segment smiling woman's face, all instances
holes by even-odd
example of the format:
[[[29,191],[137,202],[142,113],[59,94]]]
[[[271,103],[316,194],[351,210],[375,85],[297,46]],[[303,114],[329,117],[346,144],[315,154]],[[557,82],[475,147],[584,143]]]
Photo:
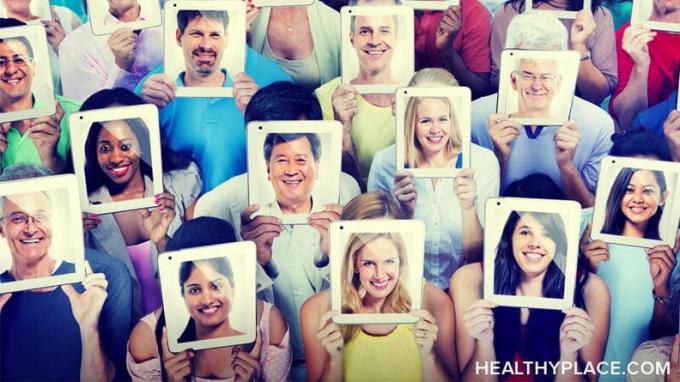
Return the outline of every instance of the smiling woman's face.
[[[378,237],[363,246],[359,251],[356,258],[355,270],[359,275],[359,281],[368,294],[377,299],[384,299],[392,292],[399,281],[400,267],[400,263],[399,250],[393,241],[385,237]]]
[[[621,211],[628,221],[636,226],[641,225],[645,225],[656,213],[662,200],[662,193],[658,182],[653,172],[649,170],[638,170],[632,175],[620,204]]]
[[[450,105],[443,100],[434,98],[424,98],[418,105],[416,113],[415,126],[415,137],[424,155],[427,157],[435,155],[445,149],[449,141],[452,127],[452,121],[450,109]]]
[[[518,265],[525,275],[530,277],[534,277],[546,271],[556,252],[556,244],[544,227],[532,214],[524,214],[518,221],[512,234],[512,246],[514,257]]]
[[[127,122],[123,120],[113,121],[102,122],[103,128],[100,132],[97,138],[96,150],[98,163],[101,169],[111,181],[117,184],[125,184],[129,182],[133,175],[138,172],[140,163],[140,144],[138,138],[129,126]]]
[[[222,324],[228,316],[231,310],[234,293],[233,287],[227,277],[216,271],[210,263],[206,262],[195,262],[189,277],[184,283],[182,287],[182,291],[188,311],[197,324],[206,327],[213,327]]]

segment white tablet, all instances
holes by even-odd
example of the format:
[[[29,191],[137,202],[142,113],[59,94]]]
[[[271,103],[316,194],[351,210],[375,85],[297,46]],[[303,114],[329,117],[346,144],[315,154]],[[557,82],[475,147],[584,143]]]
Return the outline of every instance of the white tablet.
[[[631,25],[640,24],[649,29],[676,32],[680,32],[680,2],[671,0],[669,1],[633,0],[631,19]]]
[[[134,0],[125,3],[125,9],[117,9],[122,7],[114,2],[96,0],[86,0],[89,18],[93,34],[98,35],[104,35],[111,34],[118,29],[125,28],[136,30],[160,26],[162,23],[161,6],[159,1],[155,0]],[[119,13],[123,15],[123,11],[127,14],[134,12],[139,15],[135,20],[126,22],[120,20]],[[112,4],[116,4],[117,8]]]
[[[533,0],[525,0],[524,8],[526,12],[539,12],[553,15],[556,17],[564,19],[575,19],[576,15],[578,11],[553,10],[545,9],[536,9],[533,4]],[[590,9],[592,8],[592,0],[583,0],[583,6],[581,10]]]

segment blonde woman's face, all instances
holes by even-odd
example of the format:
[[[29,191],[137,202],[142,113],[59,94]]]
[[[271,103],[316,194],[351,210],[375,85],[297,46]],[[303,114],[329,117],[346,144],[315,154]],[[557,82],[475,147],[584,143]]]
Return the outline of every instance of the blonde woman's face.
[[[429,156],[440,152],[445,149],[449,141],[453,123],[449,104],[443,100],[431,98],[426,98],[421,100],[416,109],[415,124],[415,138],[419,145],[424,155]]]
[[[380,237],[366,244],[359,250],[356,258],[355,271],[359,275],[359,279],[361,284],[368,294],[375,298],[385,298],[393,291],[399,280],[400,264],[399,252],[397,246],[388,238]]]

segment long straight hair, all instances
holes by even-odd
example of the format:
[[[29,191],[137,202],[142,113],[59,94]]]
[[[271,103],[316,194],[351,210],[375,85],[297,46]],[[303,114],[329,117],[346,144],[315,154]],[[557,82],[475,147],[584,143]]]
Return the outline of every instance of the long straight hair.
[[[438,100],[445,103],[448,108],[451,127],[448,137],[448,141],[445,150],[448,155],[456,151],[460,151],[462,145],[462,141],[457,113],[453,105],[448,97],[410,97],[407,103],[404,123],[405,129],[405,142],[406,146],[405,163],[406,167],[411,168],[416,168],[423,164],[424,160],[422,153],[422,148],[416,137],[416,126],[418,122],[417,110],[424,100]]]
[[[627,218],[623,213],[620,206],[621,202],[627,191],[628,186],[633,175],[642,169],[630,168],[626,167],[621,170],[615,179],[610,193],[607,200],[605,219],[601,233],[617,235],[622,235]],[[663,211],[663,207],[658,204],[656,213],[649,219],[645,228],[644,238],[658,240],[660,239],[659,229],[659,225]],[[661,196],[667,190],[667,186],[663,172],[659,171],[649,170],[653,173],[658,184]]]
[[[520,12],[524,12],[524,8],[525,0],[507,0],[504,6],[512,6],[516,10]],[[583,8],[584,0],[569,0],[568,5],[566,10],[571,11],[579,11]],[[536,6],[542,3],[545,3],[556,7],[560,6],[553,0],[534,0],[533,3]],[[602,0],[592,0],[592,7],[591,11],[594,13],[601,5]]]

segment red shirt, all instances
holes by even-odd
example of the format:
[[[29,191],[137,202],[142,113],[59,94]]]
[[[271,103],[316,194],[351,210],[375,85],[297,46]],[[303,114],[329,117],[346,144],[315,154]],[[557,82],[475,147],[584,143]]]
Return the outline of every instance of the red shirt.
[[[489,46],[491,27],[491,16],[487,9],[477,0],[461,0],[462,25],[452,43],[452,47],[457,51],[462,58],[467,68],[473,72],[482,73],[490,72],[490,55]],[[436,37],[438,25],[443,15],[443,11],[426,11],[415,19],[415,52],[416,70],[431,67],[444,67],[440,56],[440,52],[436,46]]]
[[[648,50],[650,55],[651,61],[649,69],[647,89],[648,97],[648,107],[651,107],[668,98],[672,92],[678,88],[678,76],[680,72],[680,34],[675,34],[664,31],[655,31],[657,34],[654,38],[648,45]],[[628,83],[634,64],[634,60],[622,49],[622,40],[625,29],[631,24],[627,23],[620,28],[616,33],[617,54],[618,66],[618,83],[612,96],[612,102],[620,92],[622,92]]]

